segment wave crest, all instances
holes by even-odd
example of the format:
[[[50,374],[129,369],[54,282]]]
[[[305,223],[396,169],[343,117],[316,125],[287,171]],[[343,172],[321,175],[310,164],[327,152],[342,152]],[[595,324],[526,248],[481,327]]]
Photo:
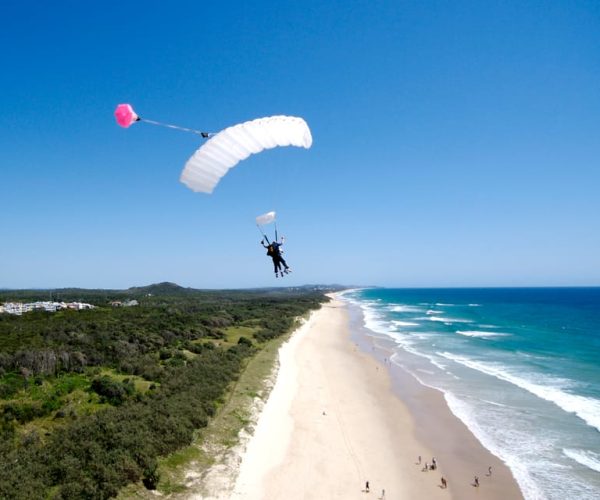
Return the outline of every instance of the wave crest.
[[[507,333],[495,332],[482,331],[472,330],[456,330],[456,333],[464,336],[480,338],[487,338],[498,337],[511,336]]]
[[[595,471],[600,472],[600,455],[591,451],[583,450],[570,449],[564,448],[563,452],[566,456],[574,460],[580,464],[585,466]]]

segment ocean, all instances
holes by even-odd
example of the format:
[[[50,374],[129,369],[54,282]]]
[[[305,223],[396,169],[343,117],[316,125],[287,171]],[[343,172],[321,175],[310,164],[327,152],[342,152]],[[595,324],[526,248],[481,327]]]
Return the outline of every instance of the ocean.
[[[347,290],[341,297],[361,310],[364,324],[370,335],[392,341],[393,351],[390,361],[412,375],[419,383],[442,392],[451,411],[463,421],[484,446],[506,463],[510,468],[526,499],[600,499],[600,288],[398,289],[375,289]]]

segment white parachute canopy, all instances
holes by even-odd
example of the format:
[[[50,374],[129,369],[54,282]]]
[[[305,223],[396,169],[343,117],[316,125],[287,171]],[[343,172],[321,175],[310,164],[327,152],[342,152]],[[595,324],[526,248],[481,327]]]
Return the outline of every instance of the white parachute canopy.
[[[273,211],[266,213],[257,217],[256,218],[256,224],[259,225],[264,225],[269,224],[275,221],[276,213]]]
[[[300,117],[285,116],[281,115],[257,119],[229,127],[216,134],[200,147],[187,162],[180,176],[180,181],[194,191],[199,192],[211,193],[222,177],[239,162],[252,154],[280,146],[292,146],[310,148],[312,144],[312,138],[310,130],[306,122]]]

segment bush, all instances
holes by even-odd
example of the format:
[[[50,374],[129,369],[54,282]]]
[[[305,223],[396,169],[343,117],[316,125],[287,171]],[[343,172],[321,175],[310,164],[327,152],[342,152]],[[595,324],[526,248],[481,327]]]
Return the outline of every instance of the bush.
[[[103,376],[93,380],[91,386],[91,390],[95,392],[103,398],[103,400],[113,405],[119,405],[123,403],[132,392],[132,387],[128,384],[124,384],[107,376]]]
[[[142,481],[145,487],[149,490],[155,490],[158,484],[160,477],[158,470],[158,467],[156,461],[154,461],[149,465],[148,465],[144,471]]]
[[[253,345],[252,341],[246,337],[245,336],[241,336],[238,341],[238,344],[246,345],[247,346],[252,347]]]

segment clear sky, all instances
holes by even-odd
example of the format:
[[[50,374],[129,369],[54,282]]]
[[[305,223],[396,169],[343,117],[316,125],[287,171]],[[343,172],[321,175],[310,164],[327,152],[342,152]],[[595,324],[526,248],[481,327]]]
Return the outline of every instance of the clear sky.
[[[122,288],[166,280],[201,289],[327,283],[394,286],[467,286],[600,285],[600,3],[596,1],[378,1],[374,0],[234,1],[107,1],[103,2],[11,0],[0,2],[0,287],[87,287]],[[304,116],[314,134],[312,149],[281,148],[253,156],[230,171],[211,195],[195,194],[178,181],[182,167],[201,142],[193,135],[138,123],[126,130],[115,125],[113,109],[129,101],[142,117],[214,132],[244,120],[277,114]],[[254,216],[276,209],[293,275],[276,281],[254,224]]]

